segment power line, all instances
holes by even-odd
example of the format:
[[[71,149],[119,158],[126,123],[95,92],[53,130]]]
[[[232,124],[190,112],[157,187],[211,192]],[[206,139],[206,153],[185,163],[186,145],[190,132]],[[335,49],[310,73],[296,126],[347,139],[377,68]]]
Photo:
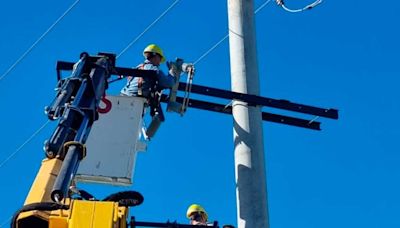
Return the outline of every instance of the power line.
[[[273,0],[268,0],[266,1],[260,6],[255,10],[254,14],[256,14],[266,6],[266,5],[272,1]]]
[[[6,71],[0,78],[0,81],[5,77],[22,61],[33,49],[54,27],[74,8],[78,3],[80,0],[76,0],[57,20],[35,41],[10,67]]]
[[[225,40],[229,37],[229,34],[226,34],[225,36],[214,45],[207,51],[197,59],[194,63],[195,64],[196,64],[204,58],[217,47]],[[261,10],[269,3],[273,0],[268,0],[266,1],[254,11],[254,14],[256,14]]]
[[[6,224],[10,222],[13,216],[10,217],[2,223],[0,224],[0,228],[4,226]]]
[[[12,158],[27,144],[38,134],[40,133],[40,131],[46,127],[50,121],[51,120],[46,120],[48,121],[44,124],[35,132],[20,146],[16,149],[16,151],[9,155],[4,161],[0,163],[0,168]]]
[[[302,8],[296,9],[291,9],[287,7],[286,6],[283,0],[275,0],[278,6],[280,6],[285,10],[291,13],[296,13],[301,12],[307,10],[309,10],[322,3],[322,0],[317,0],[314,2]]]
[[[229,34],[227,34],[219,41],[207,51],[194,62],[194,64],[196,64],[209,54],[209,53],[222,43],[223,41],[229,37]]]
[[[175,0],[163,13],[150,24],[147,28],[132,41],[117,55],[117,59],[118,58],[123,54],[135,43],[155,24],[171,10],[179,1],[180,0]]]

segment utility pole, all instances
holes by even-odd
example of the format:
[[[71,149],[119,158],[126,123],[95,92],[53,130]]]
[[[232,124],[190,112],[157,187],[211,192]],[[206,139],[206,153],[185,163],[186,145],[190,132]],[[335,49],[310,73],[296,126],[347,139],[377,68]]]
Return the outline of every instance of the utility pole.
[[[232,111],[234,123],[233,133],[234,137],[235,171],[238,224],[238,228],[269,228],[266,182],[264,148],[263,141],[262,116],[261,106],[249,106],[246,102],[234,100],[232,104]],[[253,0],[228,0],[229,41],[230,49],[231,82],[232,91],[246,94],[259,95],[259,81],[256,48],[256,37],[254,17],[254,4]]]

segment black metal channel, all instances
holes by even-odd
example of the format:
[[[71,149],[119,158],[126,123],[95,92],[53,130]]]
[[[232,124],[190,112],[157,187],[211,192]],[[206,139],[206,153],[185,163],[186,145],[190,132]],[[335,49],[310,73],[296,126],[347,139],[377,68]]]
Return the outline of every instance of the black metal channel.
[[[264,112],[262,112],[262,120],[266,121],[283,124],[299,127],[315,130],[321,130],[320,126],[320,122],[291,117],[275,114]],[[194,108],[210,111],[222,113],[227,114],[232,114],[232,106],[227,106],[215,103],[208,102],[192,99],[190,99],[188,106]],[[167,96],[162,94],[161,102],[168,102]],[[176,100],[177,102],[182,103],[183,99],[182,97],[177,97]]]
[[[114,66],[113,72],[111,72],[112,75],[116,75],[120,76],[121,75],[125,76],[140,77],[144,77],[148,76],[149,77],[154,76],[155,72],[156,71],[150,70],[143,70],[131,68],[115,67]],[[65,71],[69,71],[73,69],[73,65],[76,64],[71,62],[58,61],[56,66],[57,74],[58,75],[60,75],[60,71],[65,70]]]
[[[227,99],[234,100],[240,100],[246,102],[250,105],[258,105],[270,107],[292,111],[297,112],[319,116],[334,119],[338,119],[338,110],[334,109],[327,109],[321,108],[305,105],[295,103],[285,100],[280,100],[269,98],[267,98],[255,95],[246,94],[224,90],[210,87],[202,86],[193,84],[191,88],[191,92],[194,93],[210,96]],[[186,87],[186,83],[180,82],[177,90],[184,91]]]
[[[130,221],[127,225],[133,228],[140,227],[158,227],[163,228],[161,227],[172,228],[219,228],[218,223],[218,221],[214,221],[212,224],[202,225],[194,225],[180,224],[176,222],[172,222],[168,221],[166,223],[152,222],[137,221],[136,222],[135,217],[132,216]],[[234,228],[233,226],[229,225],[225,225],[222,227],[230,227]]]
[[[216,226],[197,225],[191,225],[172,223],[164,223],[150,222],[146,222],[136,221],[129,226],[134,227],[149,227],[170,228],[212,228]],[[218,228],[218,226],[216,227]]]

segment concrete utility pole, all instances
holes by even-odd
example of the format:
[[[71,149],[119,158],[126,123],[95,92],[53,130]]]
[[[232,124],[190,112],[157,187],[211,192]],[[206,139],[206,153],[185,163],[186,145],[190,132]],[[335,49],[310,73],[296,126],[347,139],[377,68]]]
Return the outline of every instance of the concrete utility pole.
[[[266,185],[265,162],[263,140],[263,136],[261,107],[249,107],[247,103],[240,101],[234,101],[232,111],[234,119],[234,139],[236,190],[238,221],[238,228],[269,228],[268,213],[268,209]],[[231,81],[232,91],[248,94],[259,95],[259,83],[258,68],[256,50],[256,39],[254,15],[254,4],[253,0],[228,0],[229,39],[230,47]]]

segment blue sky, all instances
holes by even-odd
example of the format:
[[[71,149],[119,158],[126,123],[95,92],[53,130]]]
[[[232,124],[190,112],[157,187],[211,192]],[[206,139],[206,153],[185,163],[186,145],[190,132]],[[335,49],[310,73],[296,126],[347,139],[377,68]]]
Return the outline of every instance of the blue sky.
[[[289,13],[276,6],[273,1],[256,14],[257,46],[261,95],[314,106],[339,109],[340,120],[320,119],[323,131],[314,131],[267,122],[263,123],[270,222],[272,228],[296,227],[300,228],[325,227],[400,227],[400,183],[400,160],[398,138],[400,108],[399,97],[399,42],[397,0],[385,4],[375,1],[326,1],[313,10],[296,14]],[[132,188],[144,194],[145,202],[130,212],[139,220],[164,222],[169,219],[186,224],[185,214],[188,204],[201,203],[209,213],[210,219],[236,225],[236,216],[232,120],[231,116],[190,109],[184,117],[168,113],[167,120],[149,146],[147,152],[139,155]],[[55,66],[57,60],[76,61],[81,51],[119,53],[175,1],[108,1],[85,1],[81,0],[10,73],[0,80],[0,111],[1,139],[0,163],[12,154],[47,120],[42,109],[53,100],[56,81]],[[188,61],[196,61],[227,34],[227,2],[222,0],[186,1],[182,0],[128,49],[117,61],[118,66],[133,67],[142,61],[141,51],[148,43],[156,43],[162,47],[168,59],[181,57]],[[4,73],[50,26],[74,1],[15,1],[6,1],[1,8],[0,74]],[[54,131],[55,123],[51,123],[39,133],[0,168],[1,188],[0,224],[4,222],[22,205],[43,158],[42,144]],[[225,41],[197,63],[194,83],[224,89],[230,89],[229,43]],[[89,185],[85,188],[100,198],[122,189],[114,187]],[[265,107],[264,111],[312,119],[312,117]],[[294,9],[311,2],[286,0],[287,5]],[[112,84],[108,93],[117,94],[123,82]],[[255,9],[266,1],[255,0]]]

